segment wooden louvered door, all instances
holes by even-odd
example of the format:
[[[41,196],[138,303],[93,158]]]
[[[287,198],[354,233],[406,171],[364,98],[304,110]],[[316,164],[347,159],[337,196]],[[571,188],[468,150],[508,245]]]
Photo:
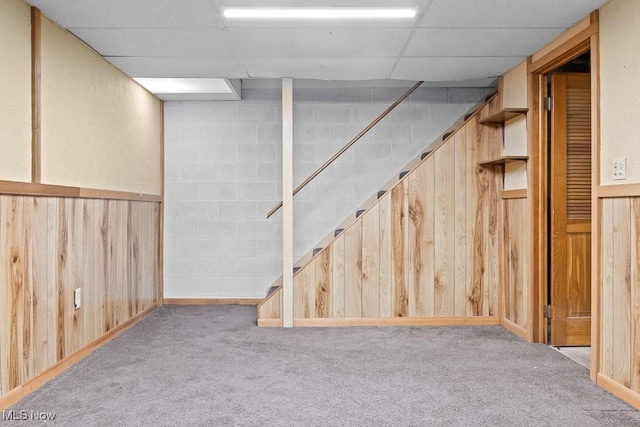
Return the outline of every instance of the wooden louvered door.
[[[590,272],[591,248],[591,108],[590,75],[585,73],[555,73],[551,79],[552,112],[551,117],[551,240],[551,344],[559,346],[577,346],[590,345],[591,303],[591,276]]]

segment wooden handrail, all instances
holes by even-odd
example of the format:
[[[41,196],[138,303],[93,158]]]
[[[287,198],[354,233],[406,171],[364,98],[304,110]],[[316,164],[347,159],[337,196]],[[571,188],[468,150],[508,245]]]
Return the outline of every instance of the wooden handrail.
[[[298,186],[293,191],[294,196],[306,186],[310,182],[330,165],[347,150],[353,145],[379,122],[424,83],[423,81],[419,81],[406,92],[397,100],[375,119],[342,148]],[[267,213],[267,218],[269,218],[282,207],[283,203],[282,201],[273,208]]]

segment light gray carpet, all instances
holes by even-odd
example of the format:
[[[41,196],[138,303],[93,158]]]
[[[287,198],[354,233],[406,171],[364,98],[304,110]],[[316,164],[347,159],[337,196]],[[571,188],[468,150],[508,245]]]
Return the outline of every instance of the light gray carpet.
[[[169,306],[158,310],[113,341],[14,406],[15,410],[56,412],[56,424],[78,426],[148,425],[160,426],[178,425],[211,426],[243,425],[378,426],[640,426],[640,413],[593,384],[588,377],[588,370],[546,346],[526,343],[500,327],[445,327],[294,329],[289,330],[256,328],[254,307],[226,306]]]

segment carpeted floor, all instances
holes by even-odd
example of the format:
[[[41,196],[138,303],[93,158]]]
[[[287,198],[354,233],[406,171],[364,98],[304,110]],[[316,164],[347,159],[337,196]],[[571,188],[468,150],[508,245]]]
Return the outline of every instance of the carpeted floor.
[[[590,382],[588,370],[545,345],[527,344],[500,327],[409,327],[403,328],[267,329],[255,327],[255,308],[235,306],[167,306],[151,314],[128,331],[11,408],[19,411],[56,412],[55,424],[78,426],[152,425],[157,426],[185,425],[202,426],[255,425],[260,426],[379,426],[640,426],[640,413]]]

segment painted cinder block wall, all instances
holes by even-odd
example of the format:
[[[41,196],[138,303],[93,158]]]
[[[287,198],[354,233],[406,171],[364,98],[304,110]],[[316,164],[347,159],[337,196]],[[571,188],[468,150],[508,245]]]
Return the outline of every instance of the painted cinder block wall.
[[[281,273],[281,218],[279,213],[266,220],[266,214],[281,198],[281,89],[243,89],[243,100],[236,102],[166,102],[165,107],[165,298],[263,298],[269,286]],[[294,259],[300,258],[365,201],[470,108],[494,90],[490,88],[420,88],[296,197],[294,209]],[[294,93],[294,182],[300,183],[401,95],[407,88],[297,88]]]

